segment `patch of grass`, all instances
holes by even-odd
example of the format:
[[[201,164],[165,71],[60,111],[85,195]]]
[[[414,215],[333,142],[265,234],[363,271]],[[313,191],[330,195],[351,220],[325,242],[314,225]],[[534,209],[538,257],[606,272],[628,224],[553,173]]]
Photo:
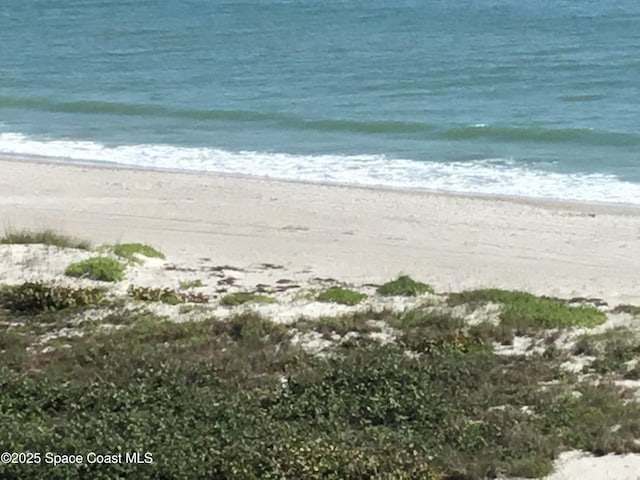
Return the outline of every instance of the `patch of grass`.
[[[326,357],[311,356],[290,344],[290,329],[250,312],[224,321],[215,319],[176,323],[150,315],[119,320],[120,329],[87,331],[85,336],[52,343],[70,346],[46,353],[28,347],[32,340],[22,327],[0,328],[0,423],[4,431],[3,447],[11,451],[117,451],[118,445],[153,452],[154,463],[60,465],[57,474],[65,478],[210,478],[223,479],[292,478],[361,480],[365,478],[478,480],[487,478],[544,476],[550,472],[555,458],[562,450],[579,449],[599,454],[639,452],[640,406],[611,384],[589,385],[562,371],[555,359],[545,355],[502,356],[476,346],[459,320],[424,310],[386,321],[427,342],[419,355],[408,355],[405,341],[383,346],[357,342]],[[40,465],[0,465],[0,477],[45,480],[52,475]],[[366,322],[364,315],[353,323]]]
[[[37,231],[25,230],[7,231],[5,235],[0,240],[0,244],[43,244],[55,246],[62,248],[71,248],[87,250],[91,250],[92,247],[89,241],[61,234],[53,230],[47,229],[48,230]]]
[[[613,313],[627,313],[634,316],[640,316],[640,306],[625,304],[623,305],[619,305],[613,309]]]
[[[315,301],[316,297],[320,290],[316,288],[305,287],[307,288],[301,288],[295,292],[294,297],[295,301],[296,300]]]
[[[76,288],[45,284],[40,282],[27,282],[19,285],[7,286],[0,290],[0,304],[12,312],[27,313],[31,314],[45,312],[52,312],[70,308],[97,305],[103,300],[105,291],[100,288]]]
[[[570,306],[558,299],[545,297],[539,297],[526,292],[495,289],[480,289],[450,294],[447,301],[450,306],[466,304],[472,307],[489,302],[500,303],[504,306],[499,314],[501,321],[505,324],[521,330],[548,328],[561,328],[574,326],[593,327],[603,323],[606,319],[606,315],[594,307],[588,306]]]
[[[153,247],[142,243],[122,243],[120,244],[116,244],[109,247],[113,252],[114,254],[131,262],[137,262],[141,261],[135,256],[138,254],[150,258],[158,258],[165,259],[165,255]]]
[[[85,278],[100,281],[113,282],[122,280],[124,277],[125,266],[116,260],[108,257],[98,256],[74,263],[68,266],[65,272],[66,276]]]
[[[367,311],[365,312],[356,312],[338,316],[330,317],[322,317],[315,320],[301,319],[294,326],[297,330],[304,331],[312,330],[322,334],[327,337],[336,334],[343,336],[350,332],[355,332],[363,334],[380,331],[379,327],[371,324],[371,320],[376,320],[388,316],[387,312],[380,313],[380,312]]]
[[[414,280],[408,276],[403,275],[392,281],[387,282],[376,289],[378,293],[385,296],[416,296],[425,293],[434,293],[433,289],[430,285]]]
[[[145,287],[130,285],[127,292],[129,296],[138,301],[152,301],[165,303],[174,305],[188,302],[191,303],[206,303],[210,300],[207,296],[201,293],[187,292],[179,292],[167,287],[161,288]]]
[[[417,451],[432,456],[434,464],[449,478],[481,479],[502,474],[510,476],[546,475],[550,472],[553,459],[562,448],[579,441],[566,425],[567,417],[577,423],[606,409],[613,417],[595,419],[597,433],[589,431],[588,422],[580,432],[580,444],[592,450],[612,448],[599,435],[625,411],[634,418],[632,428],[627,428],[616,449],[634,450],[632,443],[634,429],[640,426],[640,410],[637,405],[624,405],[615,392],[610,389],[601,395],[613,402],[614,407],[599,403],[591,408],[592,397],[566,402],[569,396],[564,387],[540,391],[540,382],[557,378],[559,372],[542,357],[502,358],[482,349],[454,348],[437,348],[426,350],[421,358],[407,357],[403,345],[351,349],[342,356],[319,359],[313,371],[304,371],[290,377],[274,409],[278,419],[284,422],[302,422],[322,431],[340,422],[343,436],[355,431],[366,432],[359,439],[371,435],[382,443],[412,444]],[[531,415],[523,411],[524,406],[536,412]]]
[[[453,316],[449,313],[421,308],[418,308],[389,317],[388,324],[393,327],[403,332],[399,342],[411,351],[420,353],[437,350],[455,350],[461,352],[468,352],[474,349],[484,348],[485,342],[480,337],[470,335],[463,319]]]
[[[488,322],[475,325],[468,325],[463,318],[456,316],[447,311],[419,307],[400,313],[388,315],[386,321],[390,326],[403,332],[400,341],[405,347],[414,352],[422,352],[435,349],[452,349],[460,351],[469,351],[473,349],[492,349],[493,342],[504,343],[513,343],[513,332],[509,330],[508,332],[499,325],[494,325]]]
[[[186,314],[195,313],[204,314],[210,312],[210,309],[205,305],[201,304],[197,305],[189,304],[184,304],[179,307],[179,314]]]
[[[235,316],[223,324],[226,332],[233,340],[238,341],[263,342],[270,342],[279,344],[287,339],[289,334],[286,325],[277,324],[254,313],[245,313]]]
[[[502,323],[496,324],[486,321],[470,326],[468,331],[470,335],[481,340],[486,343],[492,342],[496,342],[501,345],[513,345],[515,335],[513,327]]]
[[[640,405],[632,399],[632,394],[623,395],[614,385],[604,383],[598,386],[588,383],[583,383],[574,387],[573,391],[560,394],[542,396],[539,400],[545,402],[536,404],[533,409],[543,413],[536,422],[544,429],[548,428],[561,433],[563,441],[572,448],[593,453],[598,456],[610,453],[620,454],[640,451],[640,447],[635,440],[640,432]]]
[[[436,330],[451,333],[464,328],[464,320],[447,312],[435,311],[423,308],[416,308],[394,315],[390,315],[387,319],[390,326],[406,332],[416,328],[427,327]]]
[[[157,321],[158,317],[153,313],[146,309],[146,307],[131,308],[131,306],[121,307],[114,308],[105,316],[97,322],[97,326],[110,325],[130,325],[139,322],[143,322],[150,319]]]
[[[19,369],[21,366],[29,361],[29,354],[28,349],[35,340],[35,336],[24,327],[19,327],[0,325],[0,364],[12,369]]]
[[[273,297],[247,292],[237,292],[235,293],[227,294],[221,298],[221,303],[226,306],[235,306],[247,303],[257,303],[264,304],[275,303],[276,301]]]
[[[596,335],[582,335],[577,341],[573,348],[573,352],[576,356],[582,354],[597,357],[594,361],[586,370],[594,371],[600,374],[613,373],[627,374],[627,363],[640,357],[640,338],[637,333],[626,328],[613,329]]]
[[[331,287],[322,291],[316,296],[316,300],[322,302],[335,303],[345,305],[355,305],[367,298],[367,295],[357,291],[341,287]]]
[[[196,279],[194,280],[189,280],[181,281],[180,280],[179,285],[181,289],[187,289],[203,287],[203,283],[200,279]]]

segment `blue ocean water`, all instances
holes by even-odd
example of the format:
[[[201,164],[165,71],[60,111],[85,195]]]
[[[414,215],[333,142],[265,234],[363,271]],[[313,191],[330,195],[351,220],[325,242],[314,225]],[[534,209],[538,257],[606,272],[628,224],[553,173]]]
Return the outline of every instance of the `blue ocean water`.
[[[141,166],[263,175],[280,178],[622,203],[640,204],[640,3],[636,0],[456,0],[3,0],[0,4],[0,154],[80,161],[112,162]]]

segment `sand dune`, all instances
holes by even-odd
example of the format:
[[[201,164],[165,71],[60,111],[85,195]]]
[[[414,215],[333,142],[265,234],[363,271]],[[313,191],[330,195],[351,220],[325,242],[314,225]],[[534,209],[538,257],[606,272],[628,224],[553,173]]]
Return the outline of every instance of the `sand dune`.
[[[5,159],[0,161],[0,217],[3,227],[49,227],[105,243],[132,239],[153,243],[177,259],[198,255],[215,258],[219,263],[248,265],[257,262],[270,262],[283,265],[293,272],[306,272],[353,281],[381,281],[402,272],[425,279],[442,291],[484,286],[524,289],[540,294],[601,297],[612,303],[640,302],[640,209],[623,207],[439,194],[416,191],[365,188],[286,182],[255,178],[57,164]]]
[[[429,282],[442,292],[485,286],[530,290],[534,293],[570,297],[601,297],[612,306],[618,303],[640,303],[640,211],[634,208],[448,195],[433,193],[282,182],[262,179],[42,163],[17,160],[0,160],[0,217],[3,228],[52,228],[99,242],[144,241],[156,245],[178,263],[242,266],[242,282],[272,284],[282,276],[306,283],[318,276],[362,283],[384,281],[402,271]],[[0,281],[10,283],[31,279],[64,281],[61,269],[73,259],[42,246],[5,246]],[[578,452],[564,452],[556,463],[556,471],[548,480],[560,480],[576,478],[630,480],[640,479],[640,455],[594,457]],[[143,285],[172,285],[178,283],[161,261],[155,269],[151,266],[133,273],[132,279]],[[83,259],[88,254],[76,251],[69,253]]]

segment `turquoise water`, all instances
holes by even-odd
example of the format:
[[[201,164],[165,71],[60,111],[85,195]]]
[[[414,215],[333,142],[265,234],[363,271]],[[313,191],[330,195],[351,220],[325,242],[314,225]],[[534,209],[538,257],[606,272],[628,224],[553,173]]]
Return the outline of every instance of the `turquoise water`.
[[[0,154],[261,175],[292,179],[413,187],[441,190],[640,204],[640,3],[636,0],[599,1],[583,0],[421,0],[322,0],[3,0],[0,4]]]

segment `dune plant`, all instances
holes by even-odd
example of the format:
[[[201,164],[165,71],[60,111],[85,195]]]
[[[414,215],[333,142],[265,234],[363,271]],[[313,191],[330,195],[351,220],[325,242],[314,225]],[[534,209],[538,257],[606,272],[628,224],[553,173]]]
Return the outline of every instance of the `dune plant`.
[[[480,289],[450,294],[447,301],[450,306],[466,304],[472,307],[491,302],[502,304],[502,309],[499,315],[503,324],[507,324],[519,329],[536,328],[557,328],[573,326],[593,327],[602,323],[606,320],[606,315],[595,307],[583,305],[578,306],[570,305],[559,299],[547,297],[539,297],[527,292],[496,289]]]
[[[307,331],[314,331],[322,334],[328,337],[334,334],[337,334],[342,336],[351,332],[356,332],[360,334],[367,334],[373,332],[378,332],[381,330],[380,326],[374,323],[376,319],[387,317],[388,311],[376,312],[371,310],[351,312],[343,315],[325,317],[321,317],[317,319],[300,318],[294,325],[296,330],[304,332]]]
[[[221,298],[221,303],[226,306],[235,306],[247,303],[259,303],[263,304],[274,303],[277,301],[272,297],[268,296],[249,292],[238,292],[234,293],[228,294]]]
[[[11,311],[16,312],[32,313],[56,311],[71,308],[99,304],[104,297],[104,290],[97,288],[76,288],[57,285],[50,285],[39,282],[27,282],[22,284],[3,288],[0,292],[0,304]]]
[[[170,288],[164,288],[144,287],[131,285],[127,292],[129,296],[136,300],[143,301],[155,301],[169,304],[192,303],[207,303],[209,300],[207,296],[201,293],[185,292],[179,292]]]
[[[633,305],[627,304],[623,304],[625,305],[619,305],[613,309],[613,313],[626,313],[635,316],[640,316],[640,306]]]
[[[100,281],[113,282],[122,280],[124,277],[125,266],[118,261],[110,257],[98,256],[70,264],[65,271],[66,276],[85,278]]]
[[[355,305],[367,298],[367,295],[350,289],[336,286],[324,290],[316,296],[316,300],[322,302],[334,303],[346,305]]]
[[[65,479],[86,476],[93,478],[286,478],[361,480],[365,478],[422,479],[465,479],[541,477],[551,473],[554,459],[564,450],[578,449],[599,454],[638,452],[637,435],[640,428],[640,405],[610,383],[583,382],[561,369],[558,359],[543,355],[498,355],[461,334],[449,335],[457,322],[417,315],[399,324],[426,339],[419,352],[409,355],[405,341],[380,346],[368,341],[339,346],[332,356],[312,356],[291,343],[290,327],[271,322],[253,312],[229,319],[176,322],[153,316],[117,321],[121,328],[86,330],[85,335],[48,342],[52,349],[33,348],[34,336],[24,328],[0,328],[0,419],[6,433],[3,446],[8,450],[63,451],[66,445],[81,451],[115,451],[124,437],[154,453],[152,464],[64,464]],[[0,477],[45,480],[52,476],[39,465],[0,464]]]
[[[199,279],[194,279],[196,280],[188,280],[180,281],[179,284],[180,288],[185,290],[193,288],[197,288],[202,287],[204,286],[203,282]]]
[[[128,260],[131,262],[140,262],[136,255],[141,255],[150,258],[158,258],[165,259],[165,255],[153,247],[142,243],[119,243],[121,244],[116,244],[109,247],[115,255]]]
[[[627,373],[630,362],[640,358],[640,337],[636,332],[626,328],[617,328],[598,334],[593,335],[585,334],[579,337],[573,349],[573,353],[578,355],[582,354],[596,357],[592,363],[584,369],[588,371],[591,370],[601,374],[611,373],[611,372],[623,374]]]
[[[26,230],[11,230],[6,232],[4,236],[0,239],[0,244],[42,244],[56,246],[62,248],[73,248],[87,250],[91,250],[91,244],[89,241],[62,234],[50,229],[38,231]]]
[[[402,275],[394,280],[385,283],[378,287],[377,291],[380,295],[389,296],[414,296],[425,293],[434,293],[433,289],[430,285],[417,281],[406,275]]]

